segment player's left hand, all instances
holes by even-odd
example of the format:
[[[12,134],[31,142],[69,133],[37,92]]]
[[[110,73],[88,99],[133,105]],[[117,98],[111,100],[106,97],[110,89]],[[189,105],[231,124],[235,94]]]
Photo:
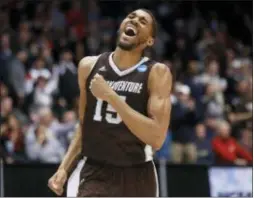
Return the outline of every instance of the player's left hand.
[[[96,74],[92,80],[91,79],[90,85],[89,87],[91,91],[94,96],[105,101],[107,101],[110,95],[114,93],[113,89],[112,89],[101,75],[97,74]]]

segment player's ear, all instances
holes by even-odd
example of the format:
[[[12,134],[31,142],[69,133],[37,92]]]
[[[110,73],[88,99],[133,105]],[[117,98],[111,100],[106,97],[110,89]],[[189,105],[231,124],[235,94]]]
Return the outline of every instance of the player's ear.
[[[149,47],[153,46],[154,42],[154,39],[153,38],[149,38],[147,41],[147,46]]]

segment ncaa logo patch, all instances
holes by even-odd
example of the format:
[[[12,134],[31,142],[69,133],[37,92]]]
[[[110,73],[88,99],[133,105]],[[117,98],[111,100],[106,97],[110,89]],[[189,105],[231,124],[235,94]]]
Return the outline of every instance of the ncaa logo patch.
[[[147,65],[141,65],[136,69],[140,72],[144,72],[147,71]]]

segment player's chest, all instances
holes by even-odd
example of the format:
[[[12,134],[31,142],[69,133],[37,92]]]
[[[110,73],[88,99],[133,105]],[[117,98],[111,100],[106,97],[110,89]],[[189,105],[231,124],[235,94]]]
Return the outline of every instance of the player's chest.
[[[99,73],[104,79],[110,88],[120,95],[126,96],[137,97],[138,97],[144,94],[147,90],[147,78],[145,74],[141,74],[137,72],[133,72],[130,74],[122,76],[120,76],[109,70],[102,73],[101,72]],[[89,84],[93,78],[98,72],[95,71],[92,75],[91,75]]]

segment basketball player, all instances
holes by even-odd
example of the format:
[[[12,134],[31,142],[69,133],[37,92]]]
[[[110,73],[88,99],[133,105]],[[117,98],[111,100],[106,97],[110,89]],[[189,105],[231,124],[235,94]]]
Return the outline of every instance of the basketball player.
[[[99,56],[85,57],[80,61],[78,74],[80,90],[80,104],[79,108],[80,122],[80,127],[75,136],[65,157],[58,170],[49,181],[49,186],[56,194],[61,195],[63,191],[63,187],[74,160],[80,154],[87,157],[85,164],[81,170],[79,187],[77,196],[83,197],[89,196],[93,197],[100,196],[106,197],[121,196],[149,197],[158,196],[158,184],[156,172],[152,159],[153,151],[161,148],[165,138],[169,124],[171,108],[170,100],[170,96],[172,76],[167,66],[149,59],[143,56],[144,50],[154,44],[156,29],[156,22],[152,14],[148,10],[140,9],[129,14],[123,21],[120,26],[118,33],[117,47],[114,52],[108,53],[104,53]]]

